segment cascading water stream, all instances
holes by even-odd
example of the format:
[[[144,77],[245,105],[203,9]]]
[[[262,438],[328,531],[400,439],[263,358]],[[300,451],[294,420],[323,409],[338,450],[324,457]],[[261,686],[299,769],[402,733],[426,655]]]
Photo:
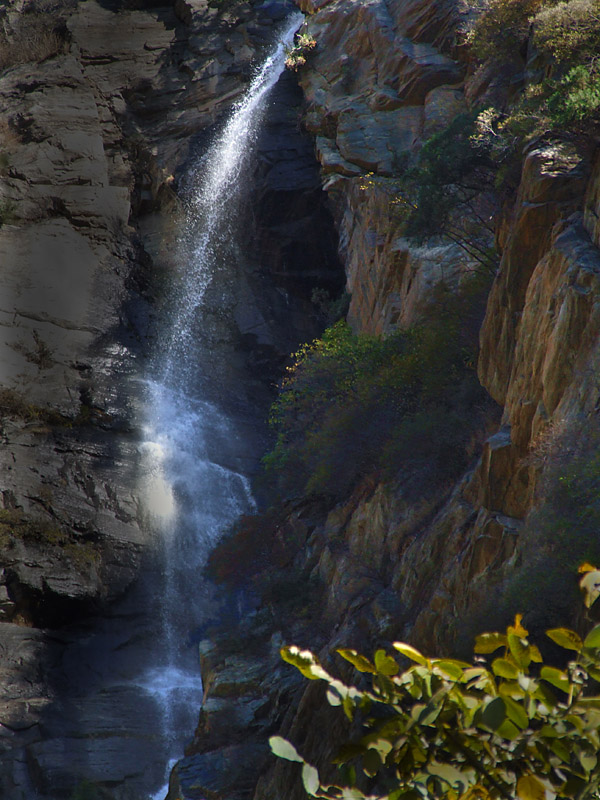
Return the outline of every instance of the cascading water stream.
[[[242,100],[235,107],[226,125],[194,170],[186,227],[177,252],[183,273],[175,278],[168,332],[154,374],[147,380],[149,415],[144,446],[151,475],[147,495],[148,507],[157,519],[163,538],[164,573],[162,605],[162,639],[156,661],[139,682],[161,705],[168,761],[181,754],[182,741],[193,732],[202,693],[196,647],[189,645],[190,635],[200,619],[203,597],[200,568],[217,537],[240,515],[255,505],[239,453],[237,426],[218,399],[225,390],[219,385],[220,373],[226,371],[211,345],[220,338],[219,308],[233,291],[232,267],[241,257],[244,236],[240,223],[249,166],[269,94],[284,69],[285,53],[303,17],[295,13],[281,34],[280,41],[257,72]]]

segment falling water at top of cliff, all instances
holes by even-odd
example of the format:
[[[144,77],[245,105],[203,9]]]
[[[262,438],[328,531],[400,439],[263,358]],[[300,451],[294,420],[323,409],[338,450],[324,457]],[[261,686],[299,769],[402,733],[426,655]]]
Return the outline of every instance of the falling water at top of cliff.
[[[164,559],[164,583],[159,589],[163,633],[154,662],[139,682],[163,708],[165,746],[168,760],[182,754],[181,736],[191,735],[202,696],[195,633],[202,620],[205,597],[199,570],[212,544],[239,515],[252,509],[254,504],[244,466],[244,443],[235,421],[235,371],[230,365],[233,343],[229,310],[236,295],[237,264],[243,263],[249,220],[243,213],[252,175],[252,155],[268,103],[268,95],[284,69],[286,51],[303,16],[294,13],[280,33],[279,42],[256,73],[247,90],[204,155],[199,158],[188,179],[189,195],[186,222],[176,253],[180,271],[174,278],[166,329],[149,383],[149,412],[145,446],[150,473],[147,497],[149,509],[159,521]]]

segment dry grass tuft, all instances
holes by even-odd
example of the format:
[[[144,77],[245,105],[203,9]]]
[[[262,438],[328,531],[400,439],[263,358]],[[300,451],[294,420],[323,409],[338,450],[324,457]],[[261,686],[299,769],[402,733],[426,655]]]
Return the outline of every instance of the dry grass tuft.
[[[66,39],[66,31],[58,18],[42,14],[23,14],[16,26],[10,30],[6,28],[0,34],[0,69],[5,69],[27,63],[34,62],[39,63],[60,53],[64,50]]]

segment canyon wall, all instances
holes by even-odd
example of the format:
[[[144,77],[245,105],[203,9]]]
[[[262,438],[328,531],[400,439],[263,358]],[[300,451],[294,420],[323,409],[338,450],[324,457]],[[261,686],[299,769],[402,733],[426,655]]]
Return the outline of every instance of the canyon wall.
[[[185,224],[184,199],[191,189],[192,168],[226,113],[245,90],[256,62],[263,58],[290,9],[277,2],[257,10],[252,3],[223,7],[198,0],[171,3],[66,2],[18,3],[2,10],[0,97],[0,237],[1,289],[0,386],[2,506],[0,513],[0,795],[13,798],[68,798],[87,781],[116,798],[146,797],[163,782],[160,709],[135,683],[156,648],[161,571],[159,535],[151,513],[151,454],[144,444],[147,367],[160,352],[167,289]],[[320,182],[310,140],[295,124],[300,94],[290,75],[278,91],[279,118],[274,114],[259,146],[255,195],[249,199],[259,222],[233,308],[227,310],[239,351],[238,363],[227,365],[232,400],[248,439],[240,458],[251,472],[264,446],[264,419],[279,366],[299,342],[319,332],[309,292],[314,284],[339,288],[340,275],[332,226],[322,204]],[[322,231],[313,241],[310,270],[295,256],[309,229]]]
[[[209,632],[200,647],[206,694],[196,738],[173,774],[169,798],[305,798],[296,766],[273,760],[264,742],[274,732],[289,737],[304,756],[327,774],[336,739],[348,732],[326,709],[323,687],[302,680],[277,655],[282,643],[309,647],[333,670],[351,679],[347,667],[335,654],[336,647],[353,647],[367,653],[398,638],[437,654],[467,653],[475,632],[507,623],[511,609],[505,586],[537,548],[532,510],[540,500],[540,481],[557,441],[595,439],[598,392],[598,164],[593,136],[534,140],[522,153],[517,186],[508,198],[498,193],[487,206],[500,258],[481,329],[478,371],[482,385],[499,406],[466,474],[433,498],[414,500],[401,476],[385,484],[367,477],[345,501],[333,507],[320,499],[292,501],[264,520],[258,534],[274,544],[261,566],[249,568],[242,590],[251,599],[258,585],[281,580],[280,593],[259,608],[249,606]],[[475,266],[458,245],[437,236],[417,246],[399,234],[395,219],[393,178],[424,141],[464,112],[492,105],[505,109],[528,78],[526,63],[496,71],[469,63],[457,31],[472,18],[469,3],[411,0],[361,2],[302,0],[307,34],[315,42],[298,77],[305,95],[305,126],[311,132],[337,226],[351,299],[348,320],[357,333],[386,333],[422,320],[437,284],[458,288]],[[532,606],[531,622],[536,629],[566,611],[559,584],[542,587],[532,559],[529,594],[518,601]],[[255,764],[253,777],[244,765],[246,756]]]

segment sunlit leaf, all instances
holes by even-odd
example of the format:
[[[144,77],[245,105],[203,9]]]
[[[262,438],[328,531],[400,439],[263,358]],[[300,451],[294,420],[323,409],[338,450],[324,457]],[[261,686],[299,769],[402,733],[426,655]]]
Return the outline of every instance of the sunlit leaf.
[[[495,675],[508,679],[515,679],[519,676],[519,671],[515,664],[504,658],[497,658],[490,664]]]
[[[364,656],[360,654],[355,650],[342,648],[336,650],[336,652],[355,667],[358,671],[362,672],[375,673],[376,670],[374,665]]]
[[[333,707],[339,706],[342,704],[342,700],[339,695],[335,692],[328,690],[326,694],[327,700],[329,704]]]
[[[418,651],[417,649],[408,644],[400,642],[394,642],[393,647],[409,659],[423,666],[428,666],[428,662],[425,656]]]
[[[588,562],[584,562],[583,564],[579,566],[578,571],[578,573],[583,574],[590,572],[596,571],[597,569],[598,568],[592,565]]]
[[[307,650],[302,650],[295,646],[282,647],[280,653],[283,660],[297,668],[301,673],[305,677],[312,680],[321,679],[327,679],[329,676],[318,663],[313,653]]]
[[[391,676],[396,675],[399,671],[399,667],[396,661],[391,657],[386,654],[384,650],[381,649],[376,651],[374,659],[375,661],[375,666],[378,672],[386,676]]]
[[[545,800],[546,792],[544,785],[533,775],[528,775],[520,778],[517,782],[517,794],[520,800]]]
[[[539,649],[536,645],[530,645],[530,655],[533,662],[539,663],[543,663],[543,658]]]
[[[579,755],[579,760],[582,766],[587,773],[591,772],[597,765],[597,757],[594,753],[581,752]]]
[[[600,648],[600,625],[597,625],[588,633],[584,640],[583,644],[585,648],[592,649]]]
[[[456,660],[446,659],[437,659],[432,660],[432,664],[446,675],[456,681],[461,680],[464,676],[464,670],[470,667],[468,663]]]
[[[546,635],[553,641],[560,646],[566,649],[573,650],[579,652],[583,646],[583,642],[577,633],[567,628],[557,628],[546,631]]]
[[[509,632],[507,638],[511,655],[519,666],[523,668],[528,667],[532,659],[530,649],[526,639],[523,639],[518,633]],[[508,630],[511,631],[510,627]]]
[[[476,636],[474,650],[475,653],[482,654],[490,654],[502,646],[507,646],[507,638],[505,634],[497,633],[483,633]]]
[[[276,756],[289,761],[304,763],[304,759],[298,754],[294,746],[285,739],[279,736],[273,736],[269,738],[269,744],[272,751]]]
[[[570,683],[567,674],[555,667],[545,666],[540,669],[540,677],[552,685],[567,693],[570,691]]]
[[[520,731],[518,727],[509,719],[505,719],[500,726],[496,729],[495,733],[500,736],[511,741],[515,739],[520,735]]]
[[[428,773],[431,775],[437,776],[450,785],[455,786],[458,784],[466,785],[467,780],[463,772],[453,765],[439,763],[432,761],[426,767]]]
[[[318,771],[312,766],[306,763],[304,763],[302,770],[302,779],[304,787],[307,793],[312,796],[316,796],[320,786]]]

